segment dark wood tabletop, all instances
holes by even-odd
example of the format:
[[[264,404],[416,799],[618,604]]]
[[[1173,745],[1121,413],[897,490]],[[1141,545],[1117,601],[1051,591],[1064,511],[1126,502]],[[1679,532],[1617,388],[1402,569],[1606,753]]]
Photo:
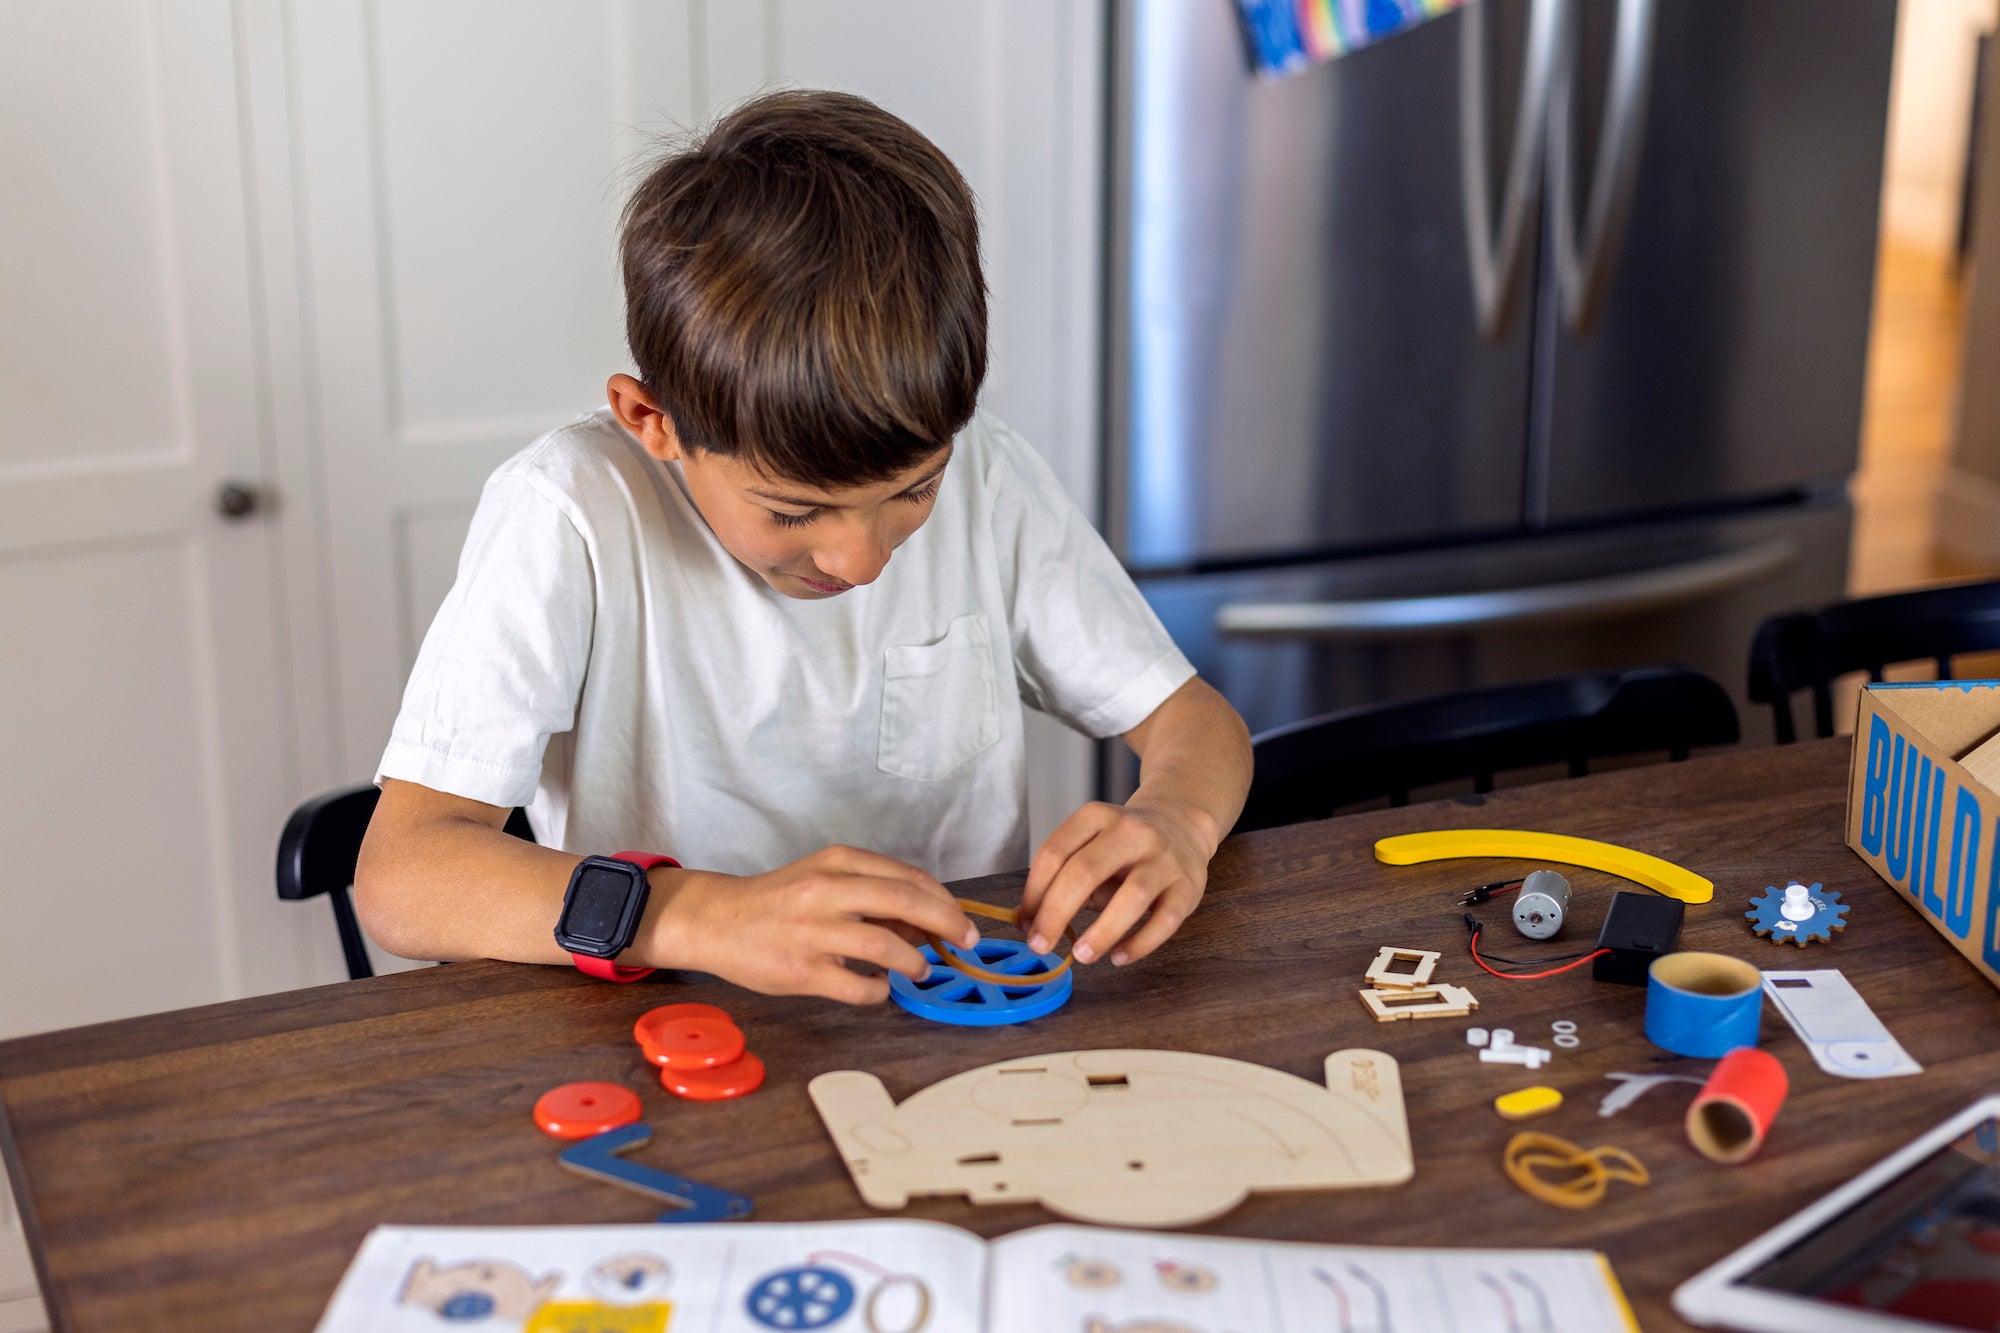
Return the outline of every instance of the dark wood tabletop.
[[[898,1010],[759,996],[705,978],[608,985],[560,968],[462,963],[0,1043],[0,1137],[55,1327],[70,1330],[310,1330],[370,1226],[645,1222],[659,1205],[568,1173],[529,1116],[538,1094],[565,1081],[608,1079],[640,1089],[656,1139],[634,1158],[752,1197],[760,1221],[869,1216],[806,1097],[807,1080],[829,1069],[871,1070],[899,1100],[946,1076],[998,1060],[1076,1048],[1157,1047],[1243,1058],[1318,1081],[1326,1052],[1376,1046],[1400,1060],[1416,1156],[1415,1180],[1392,1190],[1259,1195],[1200,1231],[1244,1237],[1393,1245],[1594,1247],[1608,1253],[1647,1331],[1683,1328],[1667,1306],[1672,1287],[1982,1094],[2000,1089],[2000,995],[1843,845],[1848,742],[1837,739],[1638,768],[1231,838],[1215,861],[1206,903],[1166,948],[1139,966],[1083,968],[1066,1008],[1017,1028],[936,1026]],[[1890,1081],[1845,1080],[1825,1074],[1767,1005],[1762,1043],[1786,1064],[1793,1090],[1761,1155],[1743,1167],[1714,1166],[1690,1150],[1680,1125],[1691,1088],[1662,1088],[1610,1120],[1596,1114],[1609,1071],[1707,1071],[1707,1062],[1670,1060],[1642,1036],[1643,988],[1593,982],[1587,969],[1538,981],[1498,982],[1473,968],[1457,898],[1467,886],[1532,867],[1482,860],[1389,869],[1372,860],[1371,843],[1391,833],[1464,826],[1536,829],[1620,842],[1678,862],[1716,881],[1715,901],[1688,909],[1682,946],[1734,954],[1764,968],[1840,967],[1926,1072]],[[1515,1127],[1494,1114],[1493,1097],[1533,1081],[1560,1088],[1568,1102],[1533,1126],[1587,1144],[1619,1143],[1650,1166],[1651,1187],[1615,1186],[1599,1208],[1570,1213],[1527,1198],[1502,1176],[1499,1155]],[[1553,1019],[1575,1020],[1583,1043],[1537,1073],[1477,1062],[1460,1019],[1375,1024],[1356,997],[1364,971],[1381,944],[1443,950],[1438,976],[1476,992],[1479,1022],[1543,1045]],[[771,1072],[765,1088],[734,1103],[686,1104],[663,1092],[637,1054],[629,1027],[644,1009],[680,998],[720,1003],[732,1012]],[[1749,898],[1790,878],[1823,882],[1853,905],[1845,933],[1803,950],[1753,937],[1743,916]],[[1510,956],[1539,957],[1589,946],[1616,878],[1578,869],[1574,920],[1560,941],[1530,945],[1504,926],[1504,900],[1481,909]],[[972,1206],[961,1198],[925,1198],[905,1211],[993,1235],[1055,1219],[1035,1205]],[[962,885],[967,895],[1008,902],[1019,876]]]

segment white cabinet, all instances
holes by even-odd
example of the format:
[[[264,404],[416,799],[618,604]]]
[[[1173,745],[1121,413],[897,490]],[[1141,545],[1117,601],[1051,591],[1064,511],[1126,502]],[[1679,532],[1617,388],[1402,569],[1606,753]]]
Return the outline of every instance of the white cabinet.
[[[246,214],[240,112],[228,5],[82,1],[0,6],[0,334],[0,731],[5,740],[5,788],[0,804],[0,1037],[297,985],[308,941],[303,921],[273,900],[269,867],[291,780],[288,655],[277,612],[285,586],[272,516],[222,517],[213,502],[231,479],[261,491],[268,479],[254,244]]]
[[[38,1333],[47,1328],[47,1321],[39,1297],[19,1218],[8,1191],[0,1188],[0,1333]]]

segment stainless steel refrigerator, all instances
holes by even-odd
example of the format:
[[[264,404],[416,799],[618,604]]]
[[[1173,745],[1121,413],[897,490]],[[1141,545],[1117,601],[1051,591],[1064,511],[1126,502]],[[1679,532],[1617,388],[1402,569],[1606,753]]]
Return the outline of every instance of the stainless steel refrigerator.
[[[1895,14],[1891,0],[1485,0],[1334,62],[1275,83],[1253,77],[1231,0],[1122,0],[1113,9],[1107,532],[1168,628],[1257,731],[1337,707],[1591,667],[1679,660],[1709,672],[1736,692],[1748,739],[1770,735],[1742,698],[1751,631],[1764,615],[1843,594],[1851,518],[1845,485],[1857,458]]]

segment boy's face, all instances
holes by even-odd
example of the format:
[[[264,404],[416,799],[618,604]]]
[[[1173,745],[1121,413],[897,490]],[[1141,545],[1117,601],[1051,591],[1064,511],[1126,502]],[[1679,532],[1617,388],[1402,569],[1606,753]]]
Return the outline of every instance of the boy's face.
[[[829,598],[874,581],[886,566],[891,554],[930,517],[951,449],[948,445],[900,475],[881,482],[832,491],[771,477],[734,458],[681,445],[669,418],[652,404],[637,381],[620,374],[609,384],[611,405],[619,419],[655,458],[679,460],[693,501],[718,540],[732,556],[786,596],[809,600]]]

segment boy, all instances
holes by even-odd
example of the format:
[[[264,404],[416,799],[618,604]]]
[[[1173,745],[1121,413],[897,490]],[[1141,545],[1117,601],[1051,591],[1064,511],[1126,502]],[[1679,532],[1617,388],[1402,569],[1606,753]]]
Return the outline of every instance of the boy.
[[[879,1002],[887,981],[847,966],[853,960],[922,978],[919,931],[969,946],[978,935],[939,880],[1003,871],[1027,859],[1021,704],[1041,708],[1094,736],[1123,735],[1141,757],[1141,786],[1123,808],[1092,802],[1065,821],[1031,860],[1023,907],[1031,942],[1046,950],[1081,907],[1103,909],[1074,950],[1078,962],[1138,960],[1167,939],[1201,898],[1209,859],[1240,811],[1250,772],[1248,736],[1235,712],[1193,673],[1113,558],[1029,446],[974,408],[986,361],[986,299],[971,192],[934,144],[872,103],[842,94],[788,91],[749,102],[651,172],[625,210],[621,245],[629,343],[640,374],[609,379],[609,407],[553,432],[501,467],[486,485],[451,589],[423,645],[377,777],[382,790],[354,888],[366,928],[402,956],[568,962],[621,981],[656,966],[700,969],[761,991]],[[543,846],[506,837],[501,825],[523,803]]]

